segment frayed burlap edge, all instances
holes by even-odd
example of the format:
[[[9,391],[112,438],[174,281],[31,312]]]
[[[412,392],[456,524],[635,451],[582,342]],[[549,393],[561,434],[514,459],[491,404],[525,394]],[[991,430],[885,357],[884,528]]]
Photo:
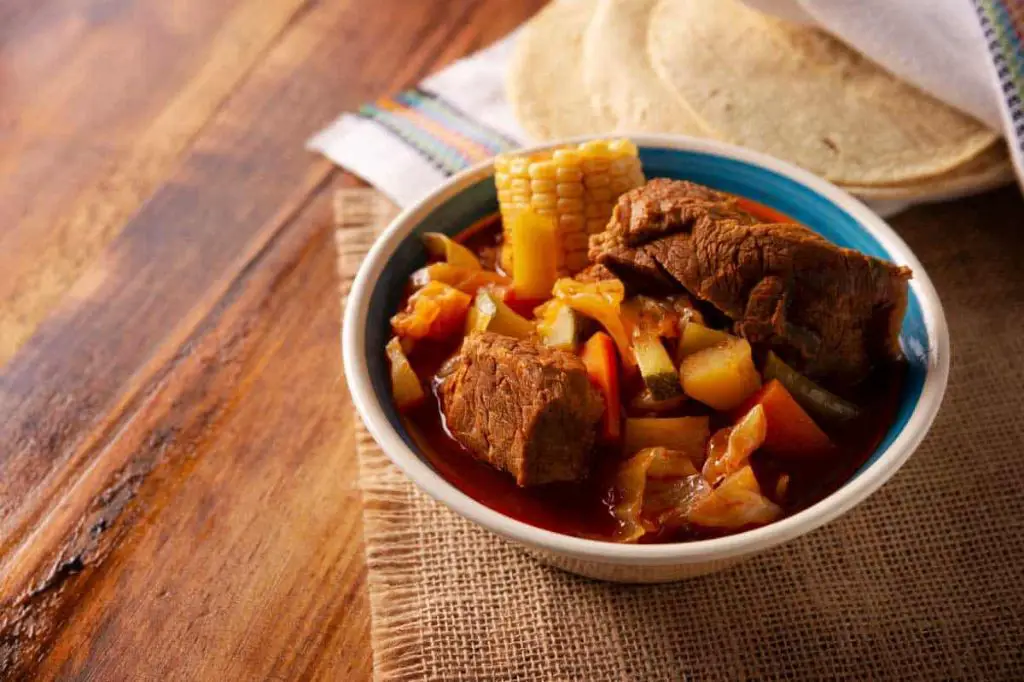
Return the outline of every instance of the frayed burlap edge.
[[[421,631],[416,619],[417,607],[422,601],[418,576],[421,572],[419,548],[419,526],[415,521],[414,490],[379,448],[357,415],[355,437],[359,474],[358,484],[362,494],[364,535],[374,540],[365,544],[372,623],[371,640],[375,678],[381,679],[406,679],[423,675]],[[339,190],[335,198],[335,238],[342,305],[344,311],[354,276],[376,238],[397,212],[395,206],[374,190],[358,189]]]

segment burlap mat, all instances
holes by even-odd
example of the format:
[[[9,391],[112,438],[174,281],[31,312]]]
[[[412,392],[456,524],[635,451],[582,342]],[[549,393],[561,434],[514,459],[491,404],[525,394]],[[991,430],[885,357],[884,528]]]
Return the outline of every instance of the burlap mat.
[[[966,201],[916,210],[893,221],[935,279],[951,325],[954,351],[952,378],[941,414],[925,444],[881,491],[838,522],[726,572],[670,585],[635,587],[593,582],[538,565],[526,555],[458,517],[417,491],[388,461],[364,430],[358,436],[376,673],[379,679],[493,680],[868,679],[1024,679],[1024,318],[1024,206],[1014,189]],[[374,234],[394,210],[369,189],[339,195],[337,239],[344,292]]]

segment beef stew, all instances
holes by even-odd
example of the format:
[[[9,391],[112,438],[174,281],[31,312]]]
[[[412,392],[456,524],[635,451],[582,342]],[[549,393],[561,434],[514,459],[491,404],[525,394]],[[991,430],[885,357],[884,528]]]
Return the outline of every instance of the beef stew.
[[[896,341],[906,301],[910,271],[833,245],[768,208],[691,183],[658,179],[620,192],[604,229],[590,236],[587,262],[547,256],[523,264],[532,233],[550,250],[565,242],[557,212],[518,208],[477,225],[450,243],[429,236],[433,263],[412,276],[405,302],[392,321],[396,336],[388,346],[398,403],[408,428],[433,466],[463,492],[504,514],[556,532],[616,542],[675,542],[722,536],[773,522],[816,502],[842,486],[876,449],[894,419],[905,370]],[[409,368],[422,384],[421,393],[408,390]],[[579,166],[585,188],[587,168],[602,169],[593,163]],[[507,250],[509,236],[519,243],[514,251]]]

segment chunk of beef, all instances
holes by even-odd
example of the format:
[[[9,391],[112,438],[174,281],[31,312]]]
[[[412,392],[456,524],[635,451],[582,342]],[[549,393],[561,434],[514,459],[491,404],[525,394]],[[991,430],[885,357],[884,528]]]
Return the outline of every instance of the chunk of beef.
[[[438,395],[449,432],[478,458],[512,474],[520,487],[558,481],[577,481],[588,475],[597,424],[603,412],[603,398],[590,383],[583,362],[571,353],[544,347],[532,342],[486,332],[472,334],[466,338],[458,355],[442,369]]]
[[[734,197],[688,182],[657,179],[620,197],[606,231],[591,238],[590,259],[631,280],[639,277],[680,287],[724,313],[734,322],[734,330],[752,342],[776,350],[784,359],[812,377],[832,379],[841,383],[854,383],[865,377],[874,362],[899,356],[898,336],[906,306],[910,270],[851,250],[837,247],[805,227],[794,224],[762,223],[738,206]]]

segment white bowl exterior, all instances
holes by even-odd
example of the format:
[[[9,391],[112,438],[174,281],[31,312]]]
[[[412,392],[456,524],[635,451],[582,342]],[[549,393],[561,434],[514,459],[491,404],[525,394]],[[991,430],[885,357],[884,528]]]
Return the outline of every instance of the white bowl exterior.
[[[932,345],[923,389],[915,410],[899,436],[869,468],[819,503],[767,526],[727,537],[683,543],[626,545],[579,538],[552,532],[512,519],[476,501],[448,482],[412,451],[388,421],[375,394],[366,364],[366,323],[371,291],[393,251],[433,209],[493,172],[489,161],[461,172],[424,199],[399,214],[372,247],[359,270],[350,292],[342,333],[345,373],[353,402],[371,434],[391,460],[421,489],[459,514],[509,540],[522,545],[547,564],[593,578],[631,582],[661,582],[681,579],[717,570],[816,529],[848,511],[873,493],[898,470],[923,440],[938,411],[948,379],[950,354],[948,330],[939,298],[923,267],[902,239],[873,212],[846,192],[798,167],[760,153],[714,141],[677,136],[639,134],[627,136],[640,146],[696,151],[734,159],[765,168],[803,184],[846,211],[884,246],[897,262],[908,266],[915,272],[912,285],[921,304],[922,314]],[[537,151],[563,144],[593,139],[590,135],[523,150]]]
[[[648,584],[673,582],[705,575],[730,568],[753,556],[756,551],[744,556],[714,561],[678,564],[650,565],[611,563],[579,558],[546,550],[529,547],[524,550],[537,561],[542,564],[588,578],[611,582],[634,584]]]

